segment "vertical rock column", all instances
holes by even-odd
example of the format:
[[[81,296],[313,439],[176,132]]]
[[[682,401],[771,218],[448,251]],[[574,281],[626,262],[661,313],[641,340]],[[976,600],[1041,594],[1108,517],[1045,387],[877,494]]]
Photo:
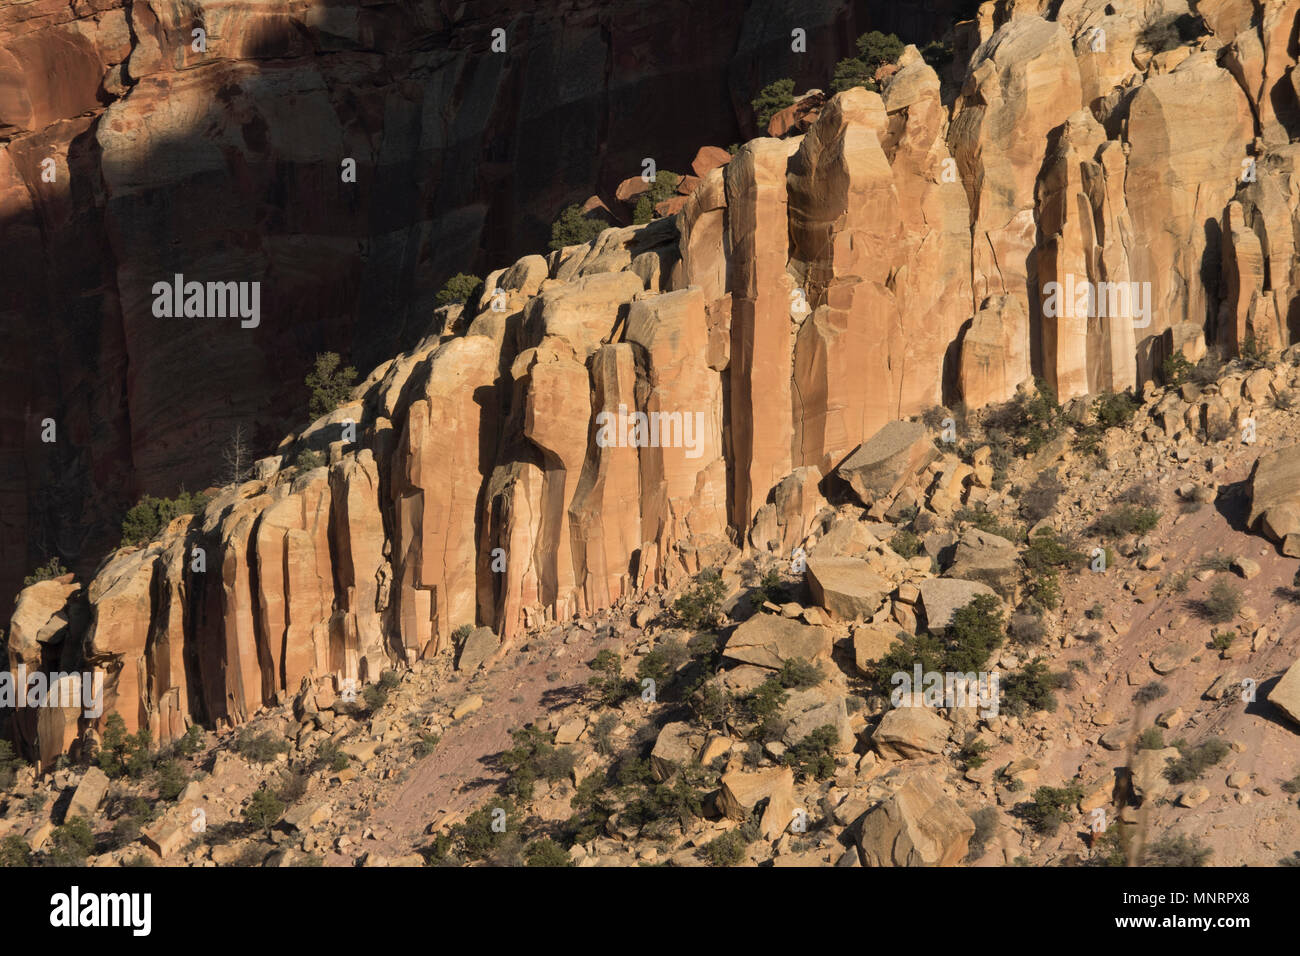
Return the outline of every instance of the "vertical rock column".
[[[732,302],[730,364],[730,428],[733,468],[732,525],[746,530],[771,488],[792,469],[791,381],[792,357],[790,308],[793,283],[785,271],[789,255],[786,176],[789,157],[798,146],[798,140],[758,139],[745,144],[725,170],[731,253]]]

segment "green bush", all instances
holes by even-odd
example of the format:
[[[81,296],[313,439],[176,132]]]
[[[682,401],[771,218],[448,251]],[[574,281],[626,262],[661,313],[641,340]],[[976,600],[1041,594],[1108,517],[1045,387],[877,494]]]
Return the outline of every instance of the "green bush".
[[[1143,854],[1143,865],[1155,867],[1203,867],[1214,851],[1204,846],[1196,839],[1181,834],[1176,836],[1166,836],[1147,847]]]
[[[986,434],[992,446],[1009,444],[1011,457],[1021,457],[1036,452],[1062,434],[1066,426],[1064,413],[1051,387],[1042,378],[1035,378],[1036,387],[1032,393],[1019,393],[1011,402],[990,411],[986,419]]]
[[[606,227],[604,223],[585,214],[580,204],[571,204],[563,209],[552,225],[549,249],[558,250],[568,246],[588,243],[597,237]]]
[[[442,288],[436,295],[436,300],[439,306],[444,306],[452,304],[467,304],[474,303],[481,295],[484,285],[483,280],[471,275],[463,273],[458,273],[448,279]]]
[[[283,802],[271,791],[264,786],[252,793],[247,805],[242,809],[242,815],[249,825],[259,830],[269,831],[284,813],[286,808]]]
[[[336,773],[346,768],[349,764],[349,757],[343,752],[335,741],[327,740],[320,744],[310,766],[314,770],[323,768]]]
[[[784,730],[784,721],[781,715],[789,696],[777,678],[771,676],[751,692],[735,701],[739,718],[751,726],[751,732],[748,736],[752,739],[766,740],[778,737]]]
[[[1097,519],[1093,526],[1094,532],[1106,539],[1120,538],[1129,535],[1143,535],[1154,529],[1160,520],[1161,512],[1155,508],[1129,504],[1123,504]]]
[[[707,569],[701,573],[688,591],[677,598],[673,605],[674,614],[681,625],[692,630],[707,630],[716,628],[721,620],[721,602],[725,595],[725,587],[719,573],[713,569]]]
[[[789,77],[777,80],[763,88],[751,102],[755,115],[757,125],[761,133],[765,135],[769,123],[773,115],[794,104],[793,90],[795,81]]]
[[[742,828],[737,828],[718,836],[703,847],[703,855],[710,866],[724,867],[737,865],[743,861],[748,847],[752,841],[748,839]]]
[[[1167,357],[1163,361],[1161,367],[1161,378],[1166,385],[1172,387],[1179,387],[1190,379],[1194,368],[1180,349]]]
[[[919,537],[910,531],[903,529],[895,532],[888,542],[893,551],[902,557],[908,559],[915,557],[921,552],[921,541]]]
[[[200,751],[203,745],[204,733],[202,727],[196,724],[192,724],[185,733],[174,745],[175,752],[182,756],[192,756]]]
[[[1002,641],[1004,633],[1000,601],[995,595],[981,594],[954,613],[947,634],[949,646],[945,657],[943,670],[965,673],[981,670]]]
[[[1241,590],[1224,578],[1216,578],[1207,596],[1200,604],[1198,609],[1201,615],[1213,623],[1220,624],[1232,621],[1242,609],[1243,599]]]
[[[647,679],[653,680],[657,686],[665,685],[681,666],[689,660],[690,656],[685,643],[679,640],[669,640],[643,655],[639,661],[636,674],[638,682]]]
[[[57,556],[49,559],[46,564],[40,566],[29,575],[24,578],[23,586],[27,587],[33,584],[57,578],[69,573],[67,568],[62,565]]]
[[[1008,676],[1001,684],[1005,710],[1016,716],[1041,710],[1054,712],[1057,704],[1054,691],[1062,687],[1065,681],[1065,675],[1051,672],[1046,663],[1037,658],[1023,665],[1021,670]]]
[[[500,763],[512,774],[507,790],[526,801],[532,798],[536,782],[542,780],[554,783],[569,777],[576,766],[577,754],[571,747],[555,747],[554,735],[533,726],[510,731],[515,745],[500,754]]]
[[[898,36],[877,31],[871,31],[858,37],[856,44],[863,61],[868,68],[873,71],[884,65],[895,63],[904,52],[905,46]]]
[[[825,780],[835,773],[835,759],[831,750],[838,741],[838,730],[830,724],[819,727],[789,749],[784,756],[784,763],[794,769],[796,777],[801,780],[806,779]]]
[[[964,745],[958,756],[968,770],[978,769],[986,763],[987,759],[984,755],[990,748],[986,742],[973,738],[968,744]]]
[[[11,834],[0,840],[0,867],[30,867],[32,863],[32,854],[27,842],[20,836],[16,834]]]
[[[656,215],[655,206],[671,197],[675,192],[682,178],[677,173],[660,169],[656,174],[655,179],[648,190],[639,196],[634,210],[633,219],[634,224],[643,224],[649,222]]]
[[[46,861],[49,865],[63,867],[84,865],[86,858],[95,847],[95,838],[89,823],[83,817],[74,817],[55,829],[51,835],[50,848],[47,852]]]
[[[1022,555],[1026,568],[1032,573],[1041,573],[1056,569],[1078,570],[1087,564],[1087,555],[1060,541],[1051,529],[1043,528],[1031,536],[1028,547]]]
[[[314,367],[306,376],[305,384],[310,391],[309,411],[313,419],[329,414],[350,400],[354,381],[358,373],[352,366],[342,367],[339,355],[333,351],[316,355]]]
[[[1137,745],[1139,750],[1158,750],[1165,749],[1165,743],[1163,733],[1159,727],[1150,727],[1142,733],[1139,737]]]
[[[784,689],[804,689],[816,686],[823,681],[823,673],[818,666],[803,658],[791,658],[784,661],[777,675],[777,680]]]
[[[1163,774],[1171,783],[1178,784],[1188,783],[1197,779],[1210,767],[1220,762],[1230,751],[1229,746],[1219,738],[1211,738],[1194,747],[1189,745],[1182,739],[1176,740],[1173,745],[1179,750],[1179,758],[1168,761]]]
[[[279,754],[289,752],[290,742],[267,731],[255,735],[250,728],[242,728],[235,741],[235,751],[246,759],[258,764],[263,764],[273,761]]]
[[[12,744],[7,740],[0,739],[0,790],[7,790],[12,787],[15,782],[18,770],[25,766],[25,762],[16,756]]]
[[[1144,706],[1164,696],[1169,692],[1167,686],[1161,682],[1153,681],[1142,686],[1133,696],[1133,701],[1140,706]]]
[[[116,712],[108,715],[97,759],[100,769],[112,779],[125,775],[138,778],[152,768],[152,738],[147,727],[142,728],[135,734],[128,734],[123,718]]]
[[[198,513],[210,499],[201,493],[190,494],[182,488],[174,499],[158,498],[145,494],[126,514],[122,523],[121,547],[144,544],[150,541],[167,525],[178,516]]]
[[[525,858],[529,867],[570,867],[572,863],[567,852],[558,844],[548,837],[543,837],[529,843],[525,852]]]
[[[588,685],[596,689],[599,702],[607,706],[616,706],[636,693],[638,686],[634,680],[623,677],[621,657],[612,649],[602,649],[587,665],[596,673],[588,679]]]
[[[874,70],[870,70],[859,56],[838,61],[835,66],[831,82],[831,90],[836,93],[842,92],[853,87],[862,87],[871,92],[878,92],[879,88],[874,79]]]
[[[971,814],[971,818],[975,825],[975,831],[968,844],[968,852],[963,862],[969,864],[977,861],[983,857],[987,851],[987,844],[996,832],[998,817],[998,811],[993,807],[984,807]]]
[[[299,473],[304,473],[326,465],[326,461],[323,455],[318,451],[310,449],[305,449],[298,454],[295,460],[294,464]]]
[[[1031,802],[1018,804],[1014,809],[1015,815],[1025,820],[1034,831],[1043,835],[1054,835],[1066,820],[1073,816],[1073,808],[1083,797],[1082,788],[1075,783],[1063,788],[1041,786],[1034,791]]]
[[[158,764],[155,770],[155,781],[160,797],[165,800],[174,800],[178,798],[189,782],[188,776],[180,764],[173,760],[165,760]]]

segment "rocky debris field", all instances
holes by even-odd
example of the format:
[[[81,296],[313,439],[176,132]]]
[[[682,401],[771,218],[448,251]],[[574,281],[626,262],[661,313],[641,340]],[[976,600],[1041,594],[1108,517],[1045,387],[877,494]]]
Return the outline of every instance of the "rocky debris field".
[[[1296,547],[1300,457],[1300,348],[1269,359],[1207,360],[1137,398],[1109,395],[1057,405],[1050,393],[1025,388],[1009,403],[971,415],[941,408],[885,428],[845,462],[834,501],[796,472],[752,523],[750,554],[580,621],[529,628],[510,655],[498,655],[492,635],[461,629],[454,653],[389,671],[354,694],[306,679],[293,699],[222,733],[191,731],[160,751],[119,725],[105,731],[93,766],[62,765],[44,776],[7,758],[0,850],[6,863],[87,861],[93,865],[786,865],[1278,865],[1300,850],[1300,583]],[[994,698],[899,702],[894,688],[918,661],[924,671],[998,674]]]

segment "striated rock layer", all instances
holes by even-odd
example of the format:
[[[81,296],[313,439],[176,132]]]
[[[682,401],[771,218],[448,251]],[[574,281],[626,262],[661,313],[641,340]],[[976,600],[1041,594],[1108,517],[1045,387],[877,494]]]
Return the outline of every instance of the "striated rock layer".
[[[711,160],[672,218],[607,230],[591,243],[525,258],[488,276],[483,296],[451,328],[375,368],[349,404],[281,443],[279,456],[259,463],[258,480],[225,489],[197,516],[179,519],[149,546],[115,552],[83,590],[68,582],[23,592],[9,663],[88,664],[107,672],[108,707],[166,741],[194,720],[237,722],[313,680],[372,680],[390,664],[451,651],[460,627],[490,626],[504,653],[525,627],[598,611],[642,590],[673,585],[747,546],[790,552],[840,473],[861,476],[852,453],[889,424],[959,398],[974,406],[1005,400],[1036,373],[1067,398],[1145,384],[1170,353],[1285,345],[1297,337],[1292,245],[1300,202],[1286,130],[1293,120],[1277,78],[1295,63],[1276,18],[1297,4],[1275,4],[1261,21],[1220,4],[1205,36],[1159,51],[1143,48],[1137,4],[1066,2],[1052,21],[1024,3],[1005,15],[988,3],[957,37],[972,51],[956,93],[909,47],[881,94],[854,88],[828,99],[803,135],[749,141],[726,164]],[[29,751],[52,754],[101,720],[72,717],[17,728]],[[329,464],[301,474],[291,465],[305,448],[325,453]],[[1108,32],[1105,52],[1083,41],[1100,22]],[[960,485],[961,474],[947,469],[939,485]]]

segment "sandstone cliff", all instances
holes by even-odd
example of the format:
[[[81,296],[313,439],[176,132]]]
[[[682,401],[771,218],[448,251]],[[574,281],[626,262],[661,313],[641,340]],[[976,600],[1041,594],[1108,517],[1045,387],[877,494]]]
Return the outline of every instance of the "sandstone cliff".
[[[808,85],[870,25],[848,0],[805,3],[660,0],[458,3],[435,0],[258,0],[37,0],[0,7],[0,409],[0,613],[7,616],[22,576],[51,556],[85,575],[113,543],[120,514],[140,496],[203,487],[215,480],[220,449],[238,424],[266,451],[304,412],[297,387],[316,352],[333,349],[366,368],[419,340],[441,282],[456,271],[483,271],[544,244],[560,207],[594,194],[607,196],[651,154],[663,168],[685,169],[700,142],[733,142],[752,132],[748,100],[763,83],[787,74]],[[262,281],[264,322],[247,331],[225,322],[161,322],[150,313],[150,286],[177,273],[204,280]],[[52,447],[40,441],[40,422],[56,420],[61,440]],[[793,26],[807,30],[808,54],[790,51]],[[342,182],[341,163],[356,160],[356,181]],[[506,32],[506,52],[491,50],[494,29]],[[195,50],[194,29],[206,30],[204,51]]]
[[[179,519],[148,547],[115,552],[68,607],[87,605],[84,632],[54,594],[21,601],[14,629],[72,645],[109,672],[110,708],[168,740],[191,720],[241,722],[260,706],[296,693],[303,679],[373,679],[387,663],[450,652],[457,627],[489,625],[506,649],[525,627],[603,608],[638,590],[673,584],[747,546],[786,552],[803,537],[823,479],[884,425],[962,397],[971,407],[1008,399],[1035,372],[1067,398],[1148,383],[1169,354],[1288,345],[1297,334],[1290,248],[1296,214],[1287,128],[1295,122],[1288,39],[1300,0],[1267,4],[1262,19],[1250,4],[1202,4],[1207,33],[1156,52],[1146,45],[1143,4],[1064,2],[1053,21],[1031,4],[987,5],[962,32],[976,46],[950,103],[937,73],[909,48],[881,95],[855,88],[831,98],[802,136],[750,140],[728,163],[705,170],[675,217],[607,231],[591,243],[524,259],[489,275],[482,300],[453,326],[375,368],[350,404],[286,440],[254,481],[226,489],[194,519]],[[623,410],[678,429],[676,442],[601,441],[602,424]],[[1077,309],[1045,309],[1049,285],[1139,288],[1097,316],[1100,293]],[[304,447],[328,451],[328,466],[299,474],[291,465]],[[77,734],[73,725],[40,737],[41,754],[56,753]],[[969,467],[939,477],[958,496]],[[342,440],[347,419],[357,422],[355,443]],[[206,555],[206,570],[193,571],[196,546]],[[1094,50],[1094,29],[1105,29],[1104,51]]]

